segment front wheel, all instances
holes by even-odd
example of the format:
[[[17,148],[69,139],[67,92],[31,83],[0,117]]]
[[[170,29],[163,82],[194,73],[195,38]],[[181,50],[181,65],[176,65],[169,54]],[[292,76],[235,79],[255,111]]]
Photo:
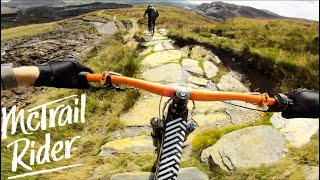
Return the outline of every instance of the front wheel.
[[[181,118],[181,117],[174,120],[169,121],[165,126],[164,134],[163,132],[162,134],[162,138],[160,143],[160,147],[158,150],[157,167],[155,176],[155,180],[173,179],[174,180],[177,178],[182,154],[182,150],[183,144],[185,140],[186,134],[186,121]]]

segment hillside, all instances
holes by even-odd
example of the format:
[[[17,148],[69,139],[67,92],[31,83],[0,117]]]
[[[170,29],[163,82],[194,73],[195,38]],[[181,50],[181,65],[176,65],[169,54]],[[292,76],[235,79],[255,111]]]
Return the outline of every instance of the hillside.
[[[14,7],[22,9],[25,8],[41,6],[52,6],[54,7],[59,6],[80,5],[93,3],[98,2],[103,3],[107,3],[128,4],[132,5],[145,4],[157,4],[161,5],[178,7],[183,8],[188,8],[193,9],[197,6],[194,3],[186,1],[181,2],[177,1],[165,0],[160,1],[154,0],[146,0],[148,1],[140,0],[116,0],[118,1],[110,0],[59,0],[53,0],[55,1],[47,0],[28,1],[18,0],[13,0],[8,3],[1,3],[3,8],[4,7]]]
[[[283,92],[288,89],[299,87],[306,87],[319,90],[319,55],[319,24],[307,21],[282,19],[273,20],[265,19],[234,18],[221,23],[202,16],[193,11],[174,7],[157,6],[161,16],[157,20],[155,37],[151,37],[147,30],[147,18],[142,18],[146,5],[139,5],[134,7],[101,10],[54,22],[43,24],[36,24],[6,29],[1,31],[1,63],[12,62],[15,66],[34,65],[56,58],[75,57],[98,74],[105,70],[117,72],[129,76],[170,85],[179,83],[189,87],[205,90],[248,92],[252,91],[267,92]],[[150,118],[159,115],[159,97],[136,89],[132,89],[122,92],[100,90],[95,92],[87,90],[77,90],[37,87],[29,87],[11,91],[1,91],[1,105],[8,108],[16,105],[21,109],[28,109],[71,95],[86,94],[85,123],[69,124],[44,131],[38,130],[26,135],[19,131],[1,142],[1,179],[6,179],[10,176],[31,172],[20,166],[16,173],[11,171],[13,148],[7,148],[8,143],[23,137],[36,141],[35,149],[44,144],[45,134],[50,133],[52,143],[80,136],[71,150],[72,158],[38,165],[32,165],[33,171],[54,168],[72,164],[85,164],[70,169],[28,177],[28,179],[109,179],[116,173],[150,172],[156,157],[150,134]],[[183,154],[182,168],[195,167],[211,179],[303,179],[319,167],[319,146],[318,119],[306,120],[296,119],[291,121],[282,119],[271,113],[263,113],[242,108],[222,102],[196,102],[196,107],[193,117],[200,125],[194,134],[190,135]],[[251,147],[257,147],[256,159],[247,158],[248,153],[242,153],[244,158],[238,164],[226,163],[220,168],[215,164],[207,161],[211,157],[201,157],[204,150],[218,143],[226,135],[248,129],[268,129],[257,135],[247,134],[246,139],[234,138],[227,145],[225,160],[240,149],[244,152],[252,152],[237,143],[251,143]],[[272,164],[265,164],[261,166],[248,168],[238,167],[244,161],[254,163],[270,155],[264,151],[276,149],[275,158],[271,157],[271,161],[278,160]],[[291,145],[290,137],[307,137],[311,139],[304,140],[300,147]],[[246,103],[232,102],[238,105],[253,108],[260,108]],[[236,166],[231,173],[225,170],[229,164]],[[275,145],[267,138],[275,136],[277,141]],[[289,123],[297,123],[296,129],[290,129]],[[28,151],[23,159],[28,161],[31,153]],[[261,143],[266,143],[265,146],[255,146]],[[66,103],[74,105],[72,99]],[[57,107],[62,104],[56,104],[51,107]],[[166,101],[164,97],[162,104]]]
[[[13,8],[17,8],[21,9],[33,7],[40,6],[48,6],[53,7],[60,6],[64,6],[67,4],[62,0],[52,0],[48,1],[44,0],[34,0],[30,1],[22,0],[11,0],[11,1],[3,3],[4,2],[1,2],[1,6],[6,7]]]
[[[280,18],[282,17],[274,13],[267,10],[263,10],[257,9],[247,6],[236,5],[234,4],[222,2],[212,2],[210,3],[203,3],[200,5],[196,7],[196,11],[200,14],[210,18],[217,21],[223,21],[223,20],[237,17],[256,18]]]
[[[43,3],[38,4],[38,6],[30,7],[10,13],[4,9],[3,10],[4,14],[2,14],[1,19],[1,29],[11,28],[17,26],[33,24],[42,23],[46,23],[60,20],[68,18],[95,11],[105,9],[113,9],[131,7],[133,6],[126,4],[107,3],[103,3],[95,2],[96,3],[77,5],[72,5],[60,7],[55,7],[45,3],[42,7],[39,5]],[[27,1],[22,1],[25,2]],[[18,6],[13,6],[16,7]]]

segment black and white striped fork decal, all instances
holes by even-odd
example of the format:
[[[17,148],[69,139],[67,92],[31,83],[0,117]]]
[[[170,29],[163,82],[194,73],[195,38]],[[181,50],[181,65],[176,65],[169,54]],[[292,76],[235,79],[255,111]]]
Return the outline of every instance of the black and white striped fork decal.
[[[157,179],[158,180],[170,179],[174,180],[178,177],[179,168],[181,157],[183,144],[185,140],[186,130],[186,121],[183,121],[182,118],[178,118],[167,123],[166,125],[163,143],[163,146],[160,157],[160,162]]]

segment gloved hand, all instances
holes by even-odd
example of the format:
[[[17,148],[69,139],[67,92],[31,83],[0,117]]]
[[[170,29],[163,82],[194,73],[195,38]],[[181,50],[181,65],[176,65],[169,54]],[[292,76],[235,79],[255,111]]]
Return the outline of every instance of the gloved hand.
[[[45,86],[61,88],[71,88],[84,89],[88,89],[90,86],[85,77],[77,75],[81,72],[86,72],[93,73],[93,71],[87,67],[81,64],[77,61],[74,59],[69,59],[57,60],[57,59],[42,64],[37,66],[39,67],[40,74],[34,85],[35,86]]]
[[[285,94],[289,99],[293,100],[293,105],[288,105],[282,113],[283,118],[319,118],[319,93],[307,89],[303,89],[301,88],[299,89],[293,90],[286,93]]]

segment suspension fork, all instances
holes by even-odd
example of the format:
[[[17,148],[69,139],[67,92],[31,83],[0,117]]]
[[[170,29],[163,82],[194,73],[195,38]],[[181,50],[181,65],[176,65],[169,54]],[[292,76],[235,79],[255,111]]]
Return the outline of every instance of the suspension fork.
[[[161,134],[162,137],[159,145],[160,145],[157,163],[158,163],[155,176],[155,180],[170,179],[176,179],[178,175],[181,158],[182,154],[182,150],[183,144],[186,138],[187,130],[188,109],[187,106],[190,95],[190,91],[186,88],[187,89],[178,89],[174,94],[172,102],[169,106],[166,120],[163,125],[164,126],[163,130]]]

